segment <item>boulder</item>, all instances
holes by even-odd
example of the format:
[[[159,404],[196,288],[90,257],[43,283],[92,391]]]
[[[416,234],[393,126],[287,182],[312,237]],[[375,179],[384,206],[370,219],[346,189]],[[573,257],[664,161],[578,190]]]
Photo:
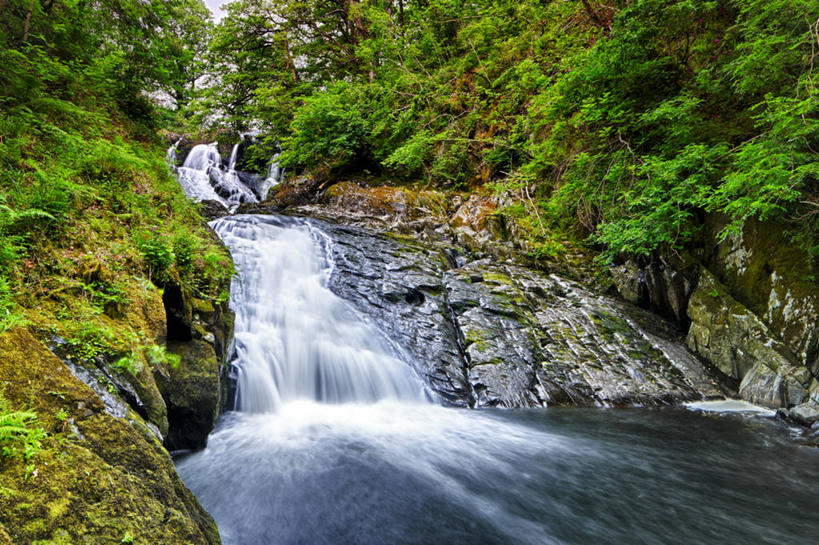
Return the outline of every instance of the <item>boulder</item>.
[[[95,392],[76,377],[69,368],[26,330],[16,329],[0,335],[0,391],[14,409],[34,411],[39,417],[31,425],[40,427],[48,434],[27,461],[22,457],[2,459],[0,477],[0,542],[27,543],[119,543],[131,538],[145,543],[217,545],[220,541],[215,523],[181,481],[168,454],[141,416],[130,410],[122,417],[112,415]]]
[[[322,224],[321,228],[333,238],[334,271],[329,287],[371,318],[410,356],[410,361],[440,397],[453,405],[472,406],[532,407],[561,404],[586,405],[608,405],[661,404],[720,396],[718,388],[706,375],[698,361],[667,338],[669,332],[657,329],[658,318],[634,318],[641,312],[610,299],[593,294],[570,280],[533,270],[510,260],[476,259],[461,248],[442,242],[431,243],[388,233],[378,234],[366,229]]]

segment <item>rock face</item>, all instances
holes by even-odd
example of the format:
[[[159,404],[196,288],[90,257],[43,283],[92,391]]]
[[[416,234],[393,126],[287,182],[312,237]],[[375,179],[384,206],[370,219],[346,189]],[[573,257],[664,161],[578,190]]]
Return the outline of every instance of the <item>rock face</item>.
[[[698,287],[692,296],[688,308],[691,325],[687,340],[689,347],[712,363],[724,374],[739,382],[738,395],[743,399],[774,408],[787,408],[807,401],[812,376],[807,368],[798,364],[786,345],[775,338],[768,326],[753,313],[730,296],[726,287],[718,282],[709,271],[702,270]]]
[[[723,239],[719,236],[726,224],[724,217],[712,216],[707,219],[698,254],[665,261],[656,257],[650,263],[639,265],[632,260],[612,270],[615,285],[623,297],[641,306],[659,311],[690,327],[687,340],[689,347],[724,374],[725,382],[742,399],[780,409],[799,423],[811,425],[819,420],[819,287],[813,278],[810,260],[798,246],[784,238],[785,227],[776,224],[749,221],[741,232],[731,234]]]
[[[590,293],[575,283],[553,275],[549,276],[509,263],[489,259],[471,260],[447,244],[420,244],[404,237],[378,236],[364,229],[326,225],[321,226],[333,239],[334,272],[330,287],[378,323],[399,346],[409,352],[418,370],[440,396],[454,405],[528,407],[560,404],[605,405],[657,404],[719,395],[719,390],[706,376],[698,362],[683,349],[640,325],[619,303]]]
[[[560,275],[524,282],[531,270],[512,270],[527,251],[526,240],[498,212],[497,202],[488,195],[451,195],[347,182],[331,185],[307,177],[280,186],[266,205],[246,212],[280,212],[305,215],[343,224],[369,227],[400,234],[425,245],[418,252],[434,252],[427,258],[445,266],[424,266],[422,258],[405,269],[424,280],[415,285],[378,269],[359,275],[365,287],[357,291],[352,281],[338,283],[353,301],[359,300],[362,311],[388,321],[389,316],[402,316],[401,304],[414,306],[418,326],[407,324],[393,328],[406,347],[434,343],[439,364],[423,367],[442,395],[460,404],[542,404],[570,398],[586,403],[619,403],[618,399],[641,399],[641,391],[632,386],[610,387],[639,375],[603,341],[594,349],[589,339],[603,339],[622,329],[611,321],[598,318],[619,304],[603,298],[596,298],[563,278],[591,278],[588,270],[572,255],[546,266]],[[700,241],[687,254],[631,260],[612,268],[612,282],[624,300],[672,320],[687,335],[687,345],[708,364],[728,393],[754,402],[782,409],[798,422],[811,425],[819,421],[819,289],[809,259],[793,244],[782,240],[783,226],[749,221],[741,233],[721,238],[726,221],[714,215],[707,218]],[[583,295],[573,300],[555,299],[567,312],[550,322],[548,311],[538,306],[542,294],[553,298],[555,292]],[[359,256],[345,268],[352,279],[356,263],[373,263],[377,256]],[[647,398],[657,400],[667,385],[653,377],[658,389],[645,388]],[[672,344],[675,357],[690,361],[688,351]],[[575,339],[561,333],[560,323],[569,323]],[[570,365],[563,361],[595,361],[599,363]],[[381,298],[374,295],[376,287],[389,290]],[[471,257],[453,261],[458,251]],[[591,306],[573,316],[568,310]],[[685,397],[678,389],[668,397]],[[446,342],[447,337],[460,339],[459,343]],[[544,379],[544,368],[554,371]],[[559,338],[557,348],[548,342]]]
[[[178,363],[155,366],[154,375],[167,407],[169,429],[164,443],[169,450],[176,451],[203,448],[221,410],[221,381],[227,349],[232,333],[232,314],[229,310],[227,301],[213,301],[197,298],[189,290],[177,285],[171,284],[166,286],[163,296],[168,322],[167,351],[178,357]]]
[[[214,522],[180,480],[166,451],[140,415],[125,404],[117,407],[109,406],[42,343],[25,330],[17,329],[0,336],[0,383],[3,395],[14,407],[25,407],[38,413],[36,424],[48,434],[30,458],[0,458],[0,542],[17,543],[81,543],[96,544],[129,542],[147,544],[218,544],[220,539]]]

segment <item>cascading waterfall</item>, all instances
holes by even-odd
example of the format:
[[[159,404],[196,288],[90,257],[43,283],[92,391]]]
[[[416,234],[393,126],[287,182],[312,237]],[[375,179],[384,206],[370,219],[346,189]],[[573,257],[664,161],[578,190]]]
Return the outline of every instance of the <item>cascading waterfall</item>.
[[[210,172],[214,169],[218,170],[221,164],[221,159],[215,142],[211,144],[200,144],[193,147],[187,156],[182,166],[177,169],[177,178],[184,191],[189,198],[199,201],[206,200],[211,200],[219,202],[225,207],[229,207],[228,201],[218,194],[211,183]]]
[[[276,160],[279,155],[273,156],[266,178],[262,179],[252,174],[244,174],[246,182],[242,180],[243,175],[236,169],[241,143],[234,144],[226,168],[223,164],[218,149],[218,144],[215,142],[210,144],[198,144],[191,149],[182,166],[176,168],[177,179],[188,197],[197,201],[209,200],[218,202],[230,211],[234,211],[241,203],[255,203],[265,199],[270,188],[281,181],[282,173]],[[179,140],[169,148],[166,155],[167,162],[172,166],[176,164]],[[242,134],[242,141],[248,136],[252,133]]]
[[[271,159],[266,178],[258,185],[258,192],[259,196],[262,201],[267,199],[267,196],[270,189],[278,185],[283,180],[284,174],[284,170],[278,161],[279,154],[275,154]]]
[[[327,284],[332,265],[327,238],[305,221],[257,216],[240,216],[214,221],[213,226],[230,249],[241,281],[235,282],[231,293],[235,314],[234,356],[239,373],[236,408],[247,412],[273,412],[286,402],[302,399],[333,403],[348,402],[372,402],[383,399],[425,400],[424,386],[376,328],[357,317],[350,307],[328,289]]]
[[[239,142],[233,146],[229,161],[228,167],[228,171],[235,171],[235,167],[239,149],[240,145]]]
[[[788,452],[787,440],[759,433],[739,417],[705,418],[683,409],[652,412],[555,409],[544,411],[468,411],[432,404],[411,367],[374,325],[366,322],[326,287],[333,272],[332,244],[314,222],[267,216],[235,216],[212,223],[229,248],[238,269],[231,290],[231,307],[236,313],[233,364],[239,369],[237,411],[224,414],[205,449],[177,462],[180,475],[217,522],[224,545],[317,544],[497,544],[678,543],[681,535],[686,542],[726,544],[808,542],[819,522],[812,511],[793,508],[815,501],[804,479],[819,478],[815,457]]]

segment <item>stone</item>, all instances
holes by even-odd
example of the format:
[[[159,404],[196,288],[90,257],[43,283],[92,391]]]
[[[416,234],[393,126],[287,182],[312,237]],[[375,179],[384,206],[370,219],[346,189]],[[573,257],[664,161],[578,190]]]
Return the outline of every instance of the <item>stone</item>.
[[[713,275],[704,268],[700,274],[699,283],[689,302],[688,313],[691,323],[687,338],[689,348],[707,360],[727,376],[740,381],[739,394],[742,399],[774,408],[787,407],[800,403],[806,396],[811,377],[805,368],[801,368],[785,344],[775,339],[766,325],[760,318],[729,295],[727,287],[717,281]]]
[[[495,259],[478,259],[452,244],[380,233],[364,228],[318,222],[320,227],[331,236],[334,266],[330,288],[376,322],[405,353],[436,394],[453,405],[477,407],[534,407],[559,404],[588,405],[662,404],[719,396],[720,391],[695,358],[663,337],[671,330],[659,332],[656,317],[642,316],[641,311],[587,291],[575,282]]]
[[[156,377],[168,408],[169,431],[164,443],[169,450],[193,450],[203,448],[220,412],[220,363],[212,344],[202,339],[196,339],[189,342],[173,342],[168,344],[168,352],[180,356],[180,362],[165,369],[157,370]]]
[[[0,543],[8,537],[12,543],[120,543],[127,534],[138,536],[145,543],[215,545],[220,542],[216,524],[181,481],[169,456],[141,416],[132,411],[123,417],[111,416],[95,392],[73,375],[69,368],[26,330],[18,328],[0,335],[0,383],[3,395],[13,407],[34,411],[38,416],[36,423],[48,433],[39,450],[29,461],[19,458],[4,460],[0,480]]]

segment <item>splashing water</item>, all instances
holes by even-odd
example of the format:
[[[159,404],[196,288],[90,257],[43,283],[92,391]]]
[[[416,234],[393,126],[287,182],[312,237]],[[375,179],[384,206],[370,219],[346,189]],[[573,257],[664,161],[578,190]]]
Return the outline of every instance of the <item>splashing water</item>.
[[[217,143],[200,144],[193,147],[186,158],[182,166],[177,169],[177,179],[188,197],[197,201],[209,200],[218,202],[233,212],[242,202],[258,202],[256,196],[240,179],[238,173],[233,169],[235,165],[238,143],[234,148],[230,159],[228,171],[223,169]]]
[[[349,401],[370,402],[382,399],[424,400],[424,386],[376,328],[358,318],[350,307],[327,288],[327,281],[332,268],[326,248],[329,241],[308,223],[296,220],[268,219],[258,216],[239,216],[218,220],[212,225],[231,250],[241,281],[234,282],[231,298],[236,316],[234,341],[236,365],[239,371],[237,409],[249,412],[270,412],[279,408],[284,402],[303,399],[334,403]]]

